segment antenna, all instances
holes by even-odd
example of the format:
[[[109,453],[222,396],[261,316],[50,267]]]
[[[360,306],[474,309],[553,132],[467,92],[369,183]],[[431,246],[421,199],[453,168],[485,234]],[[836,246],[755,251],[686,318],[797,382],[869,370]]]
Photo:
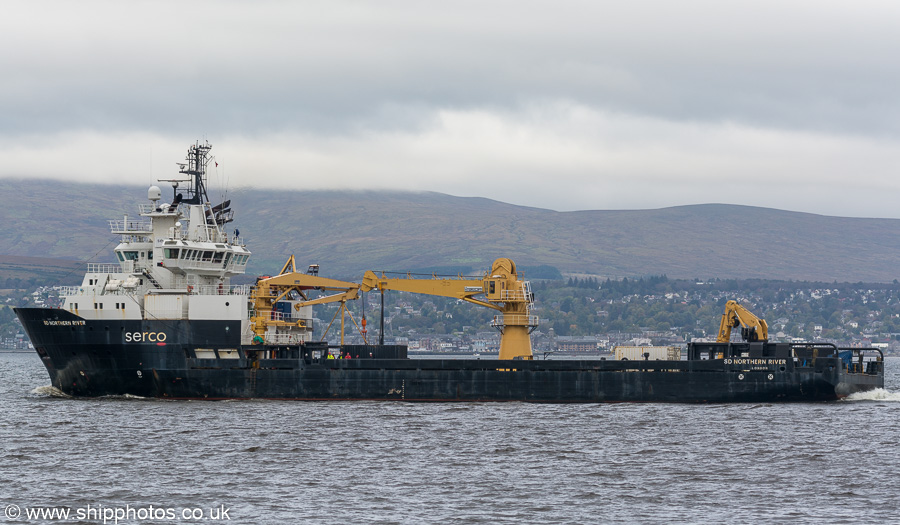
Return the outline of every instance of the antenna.
[[[202,145],[198,141],[189,146],[185,162],[176,163],[181,174],[188,175],[188,179],[161,179],[160,182],[167,182],[171,183],[176,194],[180,183],[187,182],[187,187],[183,187],[186,195],[181,201],[182,203],[199,205],[209,202],[206,187],[207,176],[205,171],[210,160],[209,151],[213,148],[206,140]]]

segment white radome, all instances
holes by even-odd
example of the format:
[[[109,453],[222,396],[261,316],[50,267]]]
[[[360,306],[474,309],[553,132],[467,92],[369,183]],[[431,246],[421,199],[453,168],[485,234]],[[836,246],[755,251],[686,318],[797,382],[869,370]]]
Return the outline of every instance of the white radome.
[[[159,187],[154,185],[149,187],[148,192],[148,199],[155,202],[161,199],[161,191]]]

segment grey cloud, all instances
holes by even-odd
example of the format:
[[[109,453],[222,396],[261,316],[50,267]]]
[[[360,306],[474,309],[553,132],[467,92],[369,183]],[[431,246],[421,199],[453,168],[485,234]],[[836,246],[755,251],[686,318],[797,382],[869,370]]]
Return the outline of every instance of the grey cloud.
[[[845,3],[758,2],[740,5],[709,1],[608,3],[455,2],[448,4],[397,1],[372,3],[333,2],[195,3],[172,2],[111,5],[107,3],[18,3],[2,29],[0,66],[9,74],[0,87],[3,134],[81,129],[183,132],[196,128],[253,134],[282,130],[311,130],[342,134],[360,125],[387,127],[416,123],[399,114],[395,120],[385,108],[500,108],[512,111],[533,100],[566,100],[600,109],[681,121],[735,121],[755,126],[869,135],[897,135],[900,131],[896,86],[900,75],[896,55],[900,40],[895,30],[898,12],[891,3],[875,2],[853,7]]]
[[[898,61],[900,6],[890,2],[724,2],[707,0],[612,2],[475,2],[223,1],[86,2],[6,2],[0,31],[0,176],[52,177],[113,183],[151,181],[168,175],[184,145],[200,136],[211,138],[233,182],[284,188],[387,188],[441,191],[556,209],[639,208],[706,202],[731,202],[834,214],[896,216],[896,140],[900,132]]]

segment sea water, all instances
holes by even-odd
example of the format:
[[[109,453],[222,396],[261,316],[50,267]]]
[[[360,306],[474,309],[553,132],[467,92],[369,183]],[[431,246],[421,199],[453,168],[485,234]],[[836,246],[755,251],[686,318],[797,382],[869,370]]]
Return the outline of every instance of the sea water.
[[[171,401],[136,398],[73,399],[55,393],[36,354],[0,354],[0,502],[6,523],[273,523],[409,523],[804,522],[852,523],[900,520],[897,474],[900,470],[900,358],[887,358],[886,388],[832,403],[693,405],[667,404],[586,404],[224,401]],[[67,511],[70,519],[37,520],[35,512]]]

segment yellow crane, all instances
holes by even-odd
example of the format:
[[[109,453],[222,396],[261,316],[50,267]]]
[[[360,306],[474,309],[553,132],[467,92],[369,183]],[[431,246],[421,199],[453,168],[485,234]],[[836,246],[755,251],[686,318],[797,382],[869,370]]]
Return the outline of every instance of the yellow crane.
[[[359,296],[359,285],[356,285],[354,288],[338,293],[309,300],[297,302],[293,307],[297,310],[305,306],[309,306],[336,302],[340,302],[340,308],[335,314],[323,333],[322,339],[325,339],[337,315],[341,314],[341,325],[340,344],[344,345],[345,319],[345,314],[350,316],[351,321],[356,325],[362,336],[364,343],[368,344],[366,338],[366,319],[364,314],[362,320],[362,328],[357,324],[351,313],[347,308],[346,303],[349,300],[356,300]]]
[[[768,340],[768,329],[766,321],[759,318],[734,300],[729,300],[726,304],[725,311],[722,317],[718,335],[717,342],[724,343],[730,342],[732,328],[741,327],[741,336],[744,341],[753,342],[762,341],[764,342]]]
[[[380,276],[371,271],[365,272],[360,289],[365,292],[375,289],[380,290],[382,294],[388,290],[406,291],[414,293],[455,298],[499,311],[491,323],[501,331],[499,359],[532,359],[532,351],[530,334],[538,324],[538,318],[530,314],[533,303],[533,295],[528,281],[519,280],[514,262],[506,257],[495,260],[490,271],[480,279],[452,278],[414,278],[410,275],[398,278],[388,278],[382,272]]]
[[[360,284],[316,276],[317,265],[313,265],[308,273],[296,272],[293,254],[277,276],[260,278],[251,292],[250,297],[253,309],[253,315],[250,319],[251,330],[254,334],[253,342],[257,344],[268,343],[279,343],[276,336],[279,332],[288,334],[292,332],[311,333],[312,327],[307,324],[308,319],[296,319],[282,311],[277,311],[275,305],[280,302],[288,302],[295,311],[307,306],[341,301],[341,344],[343,344],[344,318],[346,301],[356,299],[360,289]],[[316,290],[338,292],[334,294],[309,300],[307,291]],[[270,328],[275,328],[274,335]]]

